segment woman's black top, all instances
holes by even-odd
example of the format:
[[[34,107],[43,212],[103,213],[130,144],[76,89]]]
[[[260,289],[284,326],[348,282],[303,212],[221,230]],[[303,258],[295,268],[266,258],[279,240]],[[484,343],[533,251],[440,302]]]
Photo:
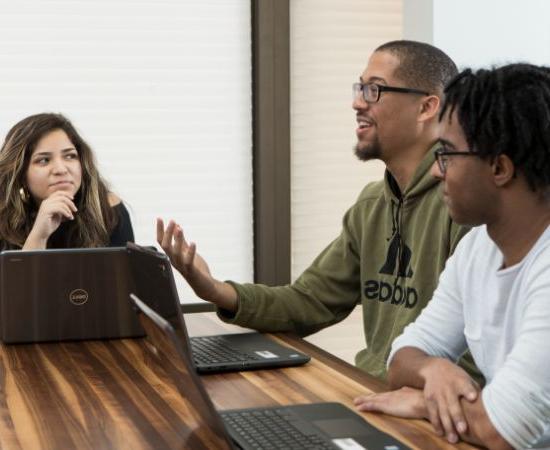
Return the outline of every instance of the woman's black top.
[[[117,223],[110,236],[109,247],[121,247],[125,246],[127,241],[134,242],[134,235],[128,211],[122,201],[120,203],[112,207],[117,217]],[[67,234],[68,230],[71,225],[71,221],[64,221],[58,228],[48,239],[47,248],[53,249],[56,248],[67,248]]]
[[[130,218],[128,211],[122,202],[112,207],[118,215],[118,222],[115,228],[111,233],[110,238],[109,247],[118,247],[125,246],[127,241],[134,242],[134,235],[132,226]]]

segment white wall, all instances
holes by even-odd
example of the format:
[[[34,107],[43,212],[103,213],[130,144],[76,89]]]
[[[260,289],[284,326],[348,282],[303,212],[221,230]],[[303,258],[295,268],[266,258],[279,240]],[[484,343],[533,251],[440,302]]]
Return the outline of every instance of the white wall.
[[[514,62],[527,62],[538,64],[550,65],[550,2],[546,0],[469,0],[452,1],[446,0],[405,0],[404,37],[413,39],[424,40],[432,43],[449,54],[460,67],[486,67]]]

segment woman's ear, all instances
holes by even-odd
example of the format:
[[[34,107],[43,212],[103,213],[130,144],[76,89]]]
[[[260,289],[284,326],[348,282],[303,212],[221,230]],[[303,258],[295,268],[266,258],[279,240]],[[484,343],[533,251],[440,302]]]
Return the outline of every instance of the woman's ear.
[[[503,186],[510,182],[514,178],[515,174],[515,167],[513,162],[508,156],[504,154],[500,154],[494,158],[493,163],[492,161],[493,178],[496,186]]]
[[[27,189],[26,190],[25,186],[22,186],[19,190],[19,194],[23,203],[28,203],[30,198],[30,196]]]

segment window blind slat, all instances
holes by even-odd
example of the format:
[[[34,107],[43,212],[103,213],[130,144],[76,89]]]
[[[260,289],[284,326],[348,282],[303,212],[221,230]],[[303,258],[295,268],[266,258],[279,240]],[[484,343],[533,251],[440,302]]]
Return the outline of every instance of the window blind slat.
[[[250,2],[246,0],[127,1],[123,0],[73,1],[24,0],[16,2],[2,1],[0,19],[0,134],[3,138],[10,127],[25,116],[44,111],[62,112],[71,119],[96,152],[100,168],[112,187],[127,203],[131,212],[137,241],[144,244],[155,243],[154,224],[156,216],[177,219],[220,278],[253,280],[252,215]],[[196,299],[177,274],[181,297],[188,302]]]

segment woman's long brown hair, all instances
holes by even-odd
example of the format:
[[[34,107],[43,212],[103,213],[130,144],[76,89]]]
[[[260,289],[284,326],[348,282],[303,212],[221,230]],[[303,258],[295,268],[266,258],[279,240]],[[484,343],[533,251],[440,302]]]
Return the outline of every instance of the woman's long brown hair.
[[[25,118],[10,129],[0,150],[0,239],[5,248],[21,248],[32,228],[37,212],[37,206],[30,195],[21,195],[21,189],[28,193],[26,185],[26,175],[32,153],[40,139],[54,130],[63,130],[77,150],[82,168],[82,179],[81,186],[74,199],[78,212],[72,222],[66,226],[65,247],[98,247],[108,245],[110,233],[116,225],[118,217],[110,206],[108,199],[109,192],[106,184],[98,172],[93,151],[81,137],[69,120],[60,114],[42,113]]]

